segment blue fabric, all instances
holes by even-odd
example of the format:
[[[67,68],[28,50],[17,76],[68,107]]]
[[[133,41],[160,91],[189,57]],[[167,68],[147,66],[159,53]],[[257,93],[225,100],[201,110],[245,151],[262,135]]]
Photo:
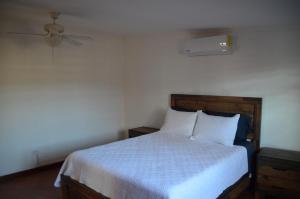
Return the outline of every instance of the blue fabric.
[[[238,141],[234,144],[237,145],[242,146],[246,148],[247,152],[248,162],[248,171],[251,173],[253,173],[253,163],[255,156],[255,146],[252,142],[244,141]]]
[[[237,145],[245,147],[247,151],[248,163],[248,167],[249,173],[253,173],[253,164],[255,153],[255,145],[252,143],[247,141],[247,135],[251,130],[251,125],[250,127],[251,119],[248,115],[244,114],[240,114],[240,118],[238,122],[238,125],[236,134],[234,142],[234,145]],[[219,112],[209,111],[202,111],[205,113],[209,115],[219,116],[228,117],[232,117],[236,114],[234,113]],[[197,112],[194,110],[178,108],[175,110],[179,111],[194,112]]]

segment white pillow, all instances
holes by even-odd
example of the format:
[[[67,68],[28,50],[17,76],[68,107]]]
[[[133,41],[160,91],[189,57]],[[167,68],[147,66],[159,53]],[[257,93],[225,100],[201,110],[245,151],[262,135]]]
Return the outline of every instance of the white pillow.
[[[192,138],[195,140],[205,141],[218,143],[229,146],[232,146],[234,141],[235,135],[236,134],[238,121],[240,117],[240,114],[236,114],[235,116],[231,117],[214,116],[205,114],[201,111],[197,111],[198,116],[195,128],[193,134]]]
[[[166,115],[165,121],[163,125],[160,130],[164,132],[169,133],[183,135],[188,137],[192,136],[197,116],[197,113],[195,112],[184,112],[172,110],[170,107]]]

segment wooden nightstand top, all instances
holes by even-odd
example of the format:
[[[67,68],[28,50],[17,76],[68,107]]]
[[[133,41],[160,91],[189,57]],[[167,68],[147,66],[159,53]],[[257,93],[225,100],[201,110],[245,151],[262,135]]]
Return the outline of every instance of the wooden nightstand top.
[[[258,153],[258,157],[261,158],[266,158],[275,159],[286,160],[295,162],[299,162],[300,164],[300,152],[296,151],[285,150],[281,149],[268,148],[266,147],[267,148],[262,148],[260,152]]]
[[[257,157],[257,166],[256,189],[256,198],[262,199],[263,198],[269,198],[268,196],[272,196],[271,198],[281,198],[298,199],[300,194],[300,189],[299,191],[300,183],[300,152],[279,149],[269,148],[262,148]]]
[[[128,130],[128,137],[131,138],[144,135],[156,132],[157,131],[159,131],[159,129],[150,127],[139,127],[137,128],[133,128]]]
[[[138,128],[133,128],[129,130],[138,132],[142,133],[146,133],[144,134],[148,133],[151,133],[157,131],[159,131],[159,129],[150,127],[136,127]]]

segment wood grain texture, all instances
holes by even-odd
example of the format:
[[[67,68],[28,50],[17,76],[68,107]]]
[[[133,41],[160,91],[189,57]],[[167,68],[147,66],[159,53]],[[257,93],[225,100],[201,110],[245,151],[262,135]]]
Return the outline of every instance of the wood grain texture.
[[[138,128],[133,128],[128,130],[128,137],[131,138],[139,136],[144,135],[151,133],[153,133],[159,131],[159,129],[150,127],[136,127]]]
[[[63,188],[62,186],[63,199],[110,199],[93,190],[85,185],[80,183],[75,180],[72,179],[68,176],[61,175],[63,183],[62,182]],[[247,192],[250,182],[250,180],[247,175],[243,177],[239,180],[239,181],[225,190],[217,199],[239,199],[241,194]]]
[[[239,198],[240,195],[248,189],[250,182],[250,180],[247,175],[243,177],[240,180],[230,187],[225,190],[217,199],[232,199]]]
[[[264,198],[267,196],[271,196],[277,198],[299,198],[300,194],[300,152],[283,150],[279,149],[266,148],[262,148],[257,158],[257,168],[256,191],[256,198]]]
[[[259,151],[260,143],[261,116],[262,98],[244,97],[222,96],[195,95],[171,94],[171,108],[177,110],[185,110],[194,111],[198,110],[211,111],[233,113],[246,114],[251,117],[251,127],[252,131],[249,133],[248,138],[252,138],[255,144],[257,152]]]
[[[20,176],[21,177],[30,175],[41,172],[41,171],[48,170],[52,168],[56,168],[61,166],[64,163],[61,161],[54,163],[38,167],[22,171],[6,175],[0,177],[0,183],[3,182],[10,181],[8,180],[14,179]]]
[[[108,199],[108,198],[90,188],[85,185],[78,182],[72,179],[68,176],[61,175],[62,183],[62,198],[65,199]]]
[[[16,175],[6,178],[0,182],[0,198],[3,199],[61,199],[61,193],[60,189],[54,187],[54,181],[58,174],[61,165],[57,164],[58,165],[53,165],[45,167],[42,169],[36,169],[36,170]]]
[[[261,111],[262,99],[260,98],[239,97],[223,96],[213,96],[193,95],[171,94],[171,108],[175,109],[182,109],[194,111],[197,110],[205,110],[221,112],[237,113],[241,113],[248,114],[252,119],[251,123],[252,131],[251,135],[256,146],[257,152],[259,148],[261,117]],[[64,199],[108,199],[99,193],[95,195],[95,191],[86,186],[75,181],[66,176],[62,176],[63,186]],[[232,199],[237,198],[243,192],[248,189],[250,185],[249,177],[245,176],[232,186],[225,190],[224,193],[217,199]]]
[[[58,174],[60,167],[59,166],[55,167],[48,167],[43,170],[39,170],[35,172],[27,173],[26,175],[22,175],[14,176],[14,178],[5,179],[4,181],[0,182],[0,198],[3,199],[62,199],[60,189],[54,187],[53,184],[55,179]],[[242,193],[239,199],[253,199],[253,194],[247,191]]]

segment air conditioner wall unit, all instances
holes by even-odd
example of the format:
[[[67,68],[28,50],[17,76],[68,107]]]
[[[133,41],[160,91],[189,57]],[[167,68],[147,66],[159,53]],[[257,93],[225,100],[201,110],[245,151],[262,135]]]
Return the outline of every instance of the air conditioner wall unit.
[[[233,49],[232,36],[233,35],[227,34],[226,35],[222,35],[206,37],[197,38],[186,41],[183,45],[182,53],[186,55],[191,57],[196,56],[218,55],[222,55],[231,54]]]

